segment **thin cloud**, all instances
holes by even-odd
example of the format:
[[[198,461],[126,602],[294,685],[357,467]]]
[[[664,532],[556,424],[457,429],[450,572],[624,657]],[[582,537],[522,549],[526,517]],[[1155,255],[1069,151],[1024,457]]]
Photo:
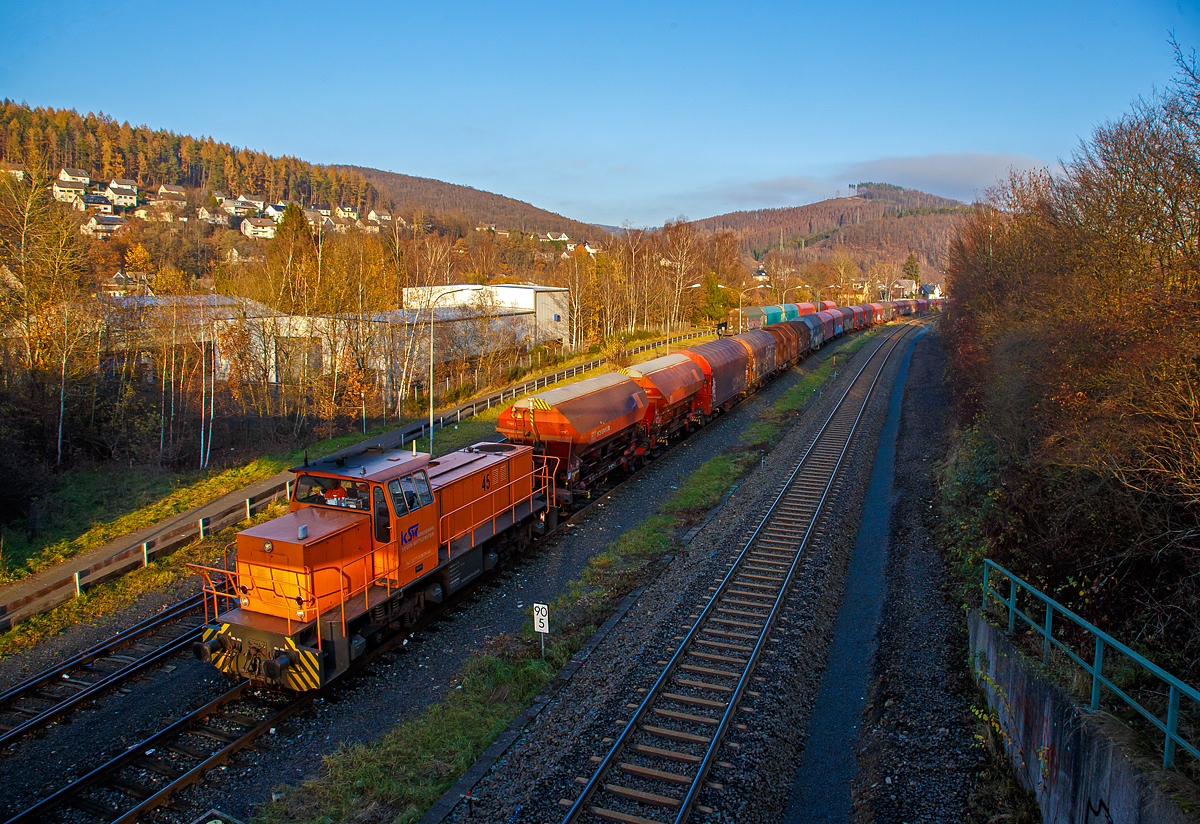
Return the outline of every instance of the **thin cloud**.
[[[1045,162],[1029,156],[1000,153],[971,152],[967,153],[939,153],[921,156],[891,157],[850,164],[841,169],[840,179],[848,183],[872,181],[890,183],[968,202],[975,200],[1012,170],[1023,171],[1046,167]]]
[[[826,196],[830,189],[829,181],[810,176],[785,176],[723,188],[715,193],[716,197],[727,202],[747,205],[751,208],[765,208],[794,205],[811,201]]]

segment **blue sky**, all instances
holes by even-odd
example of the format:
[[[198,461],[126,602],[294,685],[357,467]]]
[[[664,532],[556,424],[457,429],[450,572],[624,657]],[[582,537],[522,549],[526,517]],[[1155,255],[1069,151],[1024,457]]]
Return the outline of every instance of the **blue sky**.
[[[1166,86],[1174,76],[1169,31],[1188,49],[1200,46],[1200,0],[970,3],[797,2],[419,3],[73,2],[1,2],[0,96],[39,105],[105,112],[118,120],[197,135],[319,163],[348,163],[443,180],[514,197],[586,222],[656,226],[679,215],[700,218],[738,209],[797,205],[846,192],[847,184],[867,180],[895,183],[969,201],[1012,167],[1056,166],[1098,125],[1126,113],[1132,100]]]

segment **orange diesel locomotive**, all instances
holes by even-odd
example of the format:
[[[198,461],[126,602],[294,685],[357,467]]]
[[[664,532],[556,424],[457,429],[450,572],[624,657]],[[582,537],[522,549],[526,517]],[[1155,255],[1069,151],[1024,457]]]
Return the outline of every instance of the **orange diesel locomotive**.
[[[317,689],[339,675],[369,647],[412,623],[427,604],[439,602],[528,544],[544,510],[554,506],[553,458],[536,457],[530,447],[483,442],[432,460],[426,455],[376,447],[295,467],[289,513],[238,533],[235,559],[220,569],[192,566],[203,577],[207,624],[193,654],[223,671],[269,685],[302,691]]]

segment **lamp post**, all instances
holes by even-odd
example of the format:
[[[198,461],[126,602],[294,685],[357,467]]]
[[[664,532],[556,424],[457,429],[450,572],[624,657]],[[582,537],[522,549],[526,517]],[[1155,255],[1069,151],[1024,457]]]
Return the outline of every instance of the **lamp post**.
[[[797,290],[801,288],[800,286],[792,286],[794,287],[789,287],[784,290],[783,295],[782,303],[786,303],[786,297],[789,291]]]
[[[739,313],[743,306],[742,301],[746,293],[757,290],[762,287],[757,284],[739,292],[738,305]],[[721,284],[717,284],[718,288],[734,291],[730,288]],[[744,330],[740,328],[742,321],[741,317],[739,317],[739,333]]]
[[[433,445],[434,381],[434,316],[433,311],[436,304],[443,298],[454,293],[472,290],[476,287],[462,287],[443,292],[429,301],[429,373],[429,427],[428,431],[429,441],[429,453],[432,460],[433,454]],[[434,287],[430,286],[431,293]]]

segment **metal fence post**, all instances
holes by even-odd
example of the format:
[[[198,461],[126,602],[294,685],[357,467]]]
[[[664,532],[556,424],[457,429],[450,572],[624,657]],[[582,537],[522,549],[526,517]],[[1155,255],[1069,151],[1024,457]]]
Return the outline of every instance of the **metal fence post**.
[[[1008,632],[1011,634],[1014,630],[1014,625],[1017,587],[1016,580],[1010,576],[1010,589],[1008,605]]]
[[[985,561],[983,573],[983,590],[981,600],[981,612],[986,612],[986,603],[988,595],[990,591],[990,585],[989,581],[990,575],[990,565]]]
[[[198,522],[198,531],[199,537],[202,541],[206,537],[205,528],[207,519],[201,518]]]
[[[246,519],[249,520],[252,516],[252,504],[250,498],[245,498],[245,507]]]
[[[150,542],[143,542],[142,547],[143,563],[144,567],[149,565],[149,554]]]
[[[1050,647],[1050,641],[1052,629],[1053,606],[1047,601],[1046,608],[1045,632],[1043,644],[1043,663],[1048,662]]]
[[[1091,711],[1097,711],[1099,707],[1101,683],[1100,680],[1101,676],[1104,646],[1103,638],[1097,636],[1092,674],[1093,678],[1092,683],[1092,690],[1090,706]]]
[[[1164,770],[1172,770],[1175,750],[1175,736],[1178,723],[1179,691],[1176,685],[1172,684],[1170,689],[1166,727],[1166,737],[1163,766]]]
[[[75,597],[79,597],[81,594],[80,573],[77,570],[74,574]]]

